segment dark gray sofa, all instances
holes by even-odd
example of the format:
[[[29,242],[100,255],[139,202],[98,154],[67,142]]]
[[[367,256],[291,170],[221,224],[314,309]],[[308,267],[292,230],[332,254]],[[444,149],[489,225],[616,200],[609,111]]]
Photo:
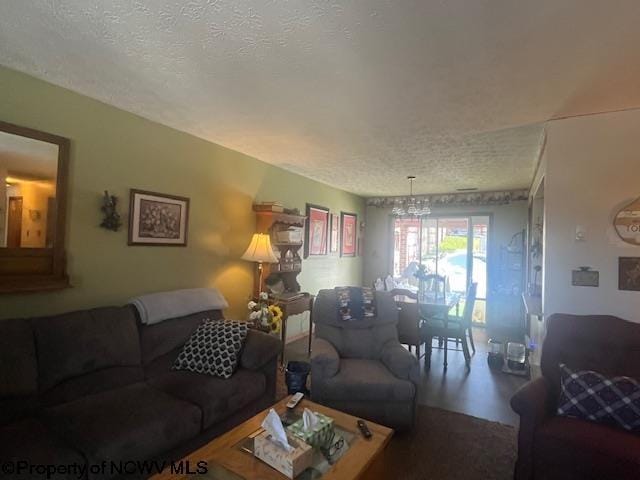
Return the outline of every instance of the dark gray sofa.
[[[0,321],[0,465],[21,461],[29,465],[96,465],[106,462],[145,460],[175,460],[274,403],[279,340],[263,333],[251,330],[244,345],[238,369],[230,380],[188,372],[171,371],[170,367],[188,338],[204,318],[222,319],[221,311],[203,312],[149,326],[141,325],[131,305],[80,311],[49,317]],[[33,471],[10,472],[2,471],[1,478],[46,478]],[[108,472],[87,473],[87,478],[108,478],[116,476]],[[50,478],[78,478],[77,472],[55,475]]]

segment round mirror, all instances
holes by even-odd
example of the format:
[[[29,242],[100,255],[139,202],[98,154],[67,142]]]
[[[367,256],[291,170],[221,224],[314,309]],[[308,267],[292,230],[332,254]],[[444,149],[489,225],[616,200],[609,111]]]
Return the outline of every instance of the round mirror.
[[[640,197],[621,209],[617,214],[614,220],[614,226],[618,234],[623,241],[631,244],[640,246]]]

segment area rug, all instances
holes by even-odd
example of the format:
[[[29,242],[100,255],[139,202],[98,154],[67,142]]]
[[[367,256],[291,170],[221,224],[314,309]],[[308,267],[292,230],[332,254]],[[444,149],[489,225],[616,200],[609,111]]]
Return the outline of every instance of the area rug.
[[[516,457],[517,433],[514,427],[432,407],[418,406],[417,424],[412,432],[395,434],[390,443],[385,457],[390,466],[390,472],[398,472],[393,476],[394,480],[509,480],[513,478],[513,471]],[[283,376],[278,374],[277,391],[278,398],[282,398],[287,394]]]
[[[413,432],[395,434],[388,448],[386,458],[396,479],[403,480],[508,480],[513,479],[513,472],[516,456],[516,429],[510,426],[432,407],[419,406],[417,423]]]

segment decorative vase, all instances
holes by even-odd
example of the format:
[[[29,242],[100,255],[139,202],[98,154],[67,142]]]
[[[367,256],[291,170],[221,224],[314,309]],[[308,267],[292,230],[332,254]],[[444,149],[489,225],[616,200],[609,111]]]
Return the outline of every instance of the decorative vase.
[[[262,308],[261,313],[261,315],[259,319],[260,325],[262,328],[269,329],[272,318],[272,315],[267,308]]]

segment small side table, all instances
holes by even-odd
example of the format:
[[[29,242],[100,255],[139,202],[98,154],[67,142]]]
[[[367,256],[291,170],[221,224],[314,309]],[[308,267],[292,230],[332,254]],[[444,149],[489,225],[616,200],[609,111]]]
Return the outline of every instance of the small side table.
[[[293,294],[286,294],[278,298],[277,305],[281,307],[283,313],[281,333],[282,346],[281,357],[281,366],[285,366],[285,351],[287,327],[287,320],[289,316],[303,313],[309,310],[308,352],[311,353],[312,329],[312,313],[314,296],[307,292],[301,292]]]

